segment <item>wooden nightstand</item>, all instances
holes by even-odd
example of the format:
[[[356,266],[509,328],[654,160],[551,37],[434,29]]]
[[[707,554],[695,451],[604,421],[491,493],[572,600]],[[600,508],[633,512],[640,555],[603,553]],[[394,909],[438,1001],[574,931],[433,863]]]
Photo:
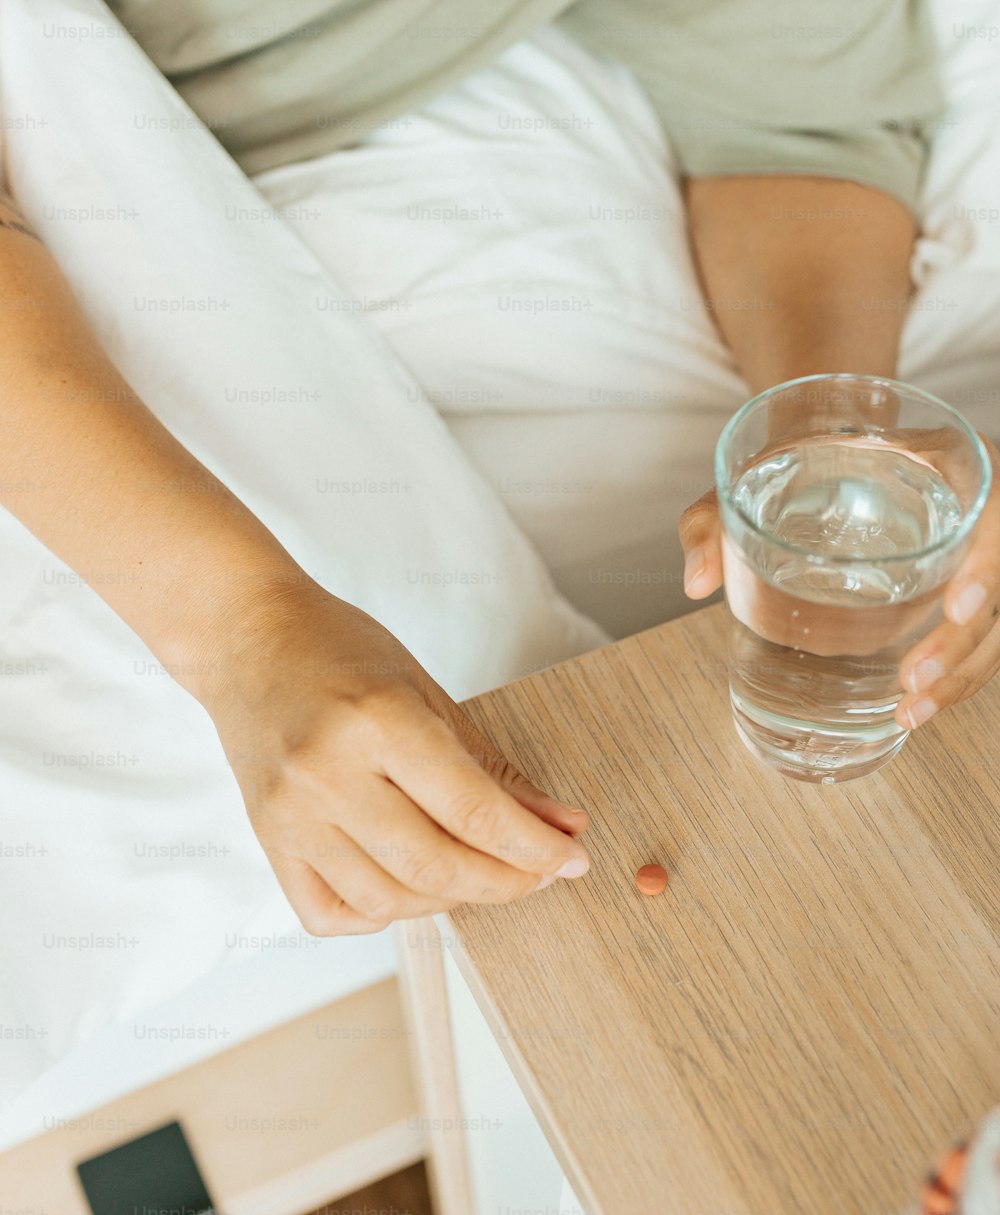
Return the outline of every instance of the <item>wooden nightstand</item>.
[[[506,906],[465,906],[446,917],[459,965],[589,1215],[891,1215],[910,1204],[932,1159],[1000,1099],[1000,682],[918,732],[889,766],[855,782],[828,787],[794,783],[758,764],[738,741],[729,716],[722,609],[712,607],[479,697],[465,706],[479,726],[531,780],[591,812],[589,875]],[[665,894],[647,899],[634,888],[633,872],[650,860],[665,864],[672,879]]]

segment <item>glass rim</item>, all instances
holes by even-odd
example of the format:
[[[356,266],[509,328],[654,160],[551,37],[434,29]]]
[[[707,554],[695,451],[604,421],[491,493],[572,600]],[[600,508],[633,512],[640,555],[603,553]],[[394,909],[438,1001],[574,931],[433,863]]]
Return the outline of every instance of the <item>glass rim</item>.
[[[886,377],[848,373],[819,373],[782,382],[752,397],[734,413],[721,432],[714,451],[714,469],[717,493],[720,499],[756,535],[771,544],[805,558],[814,564],[845,566],[880,566],[923,558],[956,546],[966,539],[980,518],[991,489],[992,479],[992,464],[980,436],[959,411],[934,395],[906,382]],[[867,557],[824,555],[776,537],[753,521],[735,501],[729,487],[724,454],[739,424],[755,409],[779,393],[809,383],[838,380],[884,386],[920,400],[941,409],[971,441],[980,466],[981,480],[979,491],[955,531],[921,548],[892,555]]]

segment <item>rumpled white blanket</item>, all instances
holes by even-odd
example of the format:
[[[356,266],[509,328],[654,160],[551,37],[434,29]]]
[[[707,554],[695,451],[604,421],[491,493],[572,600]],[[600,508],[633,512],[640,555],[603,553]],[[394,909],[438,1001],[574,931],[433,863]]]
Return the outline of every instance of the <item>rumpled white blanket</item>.
[[[136,390],[174,434],[243,499],[318,581],[389,626],[456,698],[465,697],[601,643],[608,636],[559,597],[544,565],[413,378],[330,272],[220,148],[99,0],[5,0],[0,9],[0,91],[4,182],[59,262],[106,348]],[[293,926],[243,816],[241,801],[209,719],[84,581],[53,556],[7,512],[0,512],[0,796],[3,897],[0,907],[0,1024],[12,1032],[1,1044],[0,1095],[7,1095],[97,1027],[161,999],[234,952],[226,938]],[[94,583],[123,576],[111,566],[84,572]]]

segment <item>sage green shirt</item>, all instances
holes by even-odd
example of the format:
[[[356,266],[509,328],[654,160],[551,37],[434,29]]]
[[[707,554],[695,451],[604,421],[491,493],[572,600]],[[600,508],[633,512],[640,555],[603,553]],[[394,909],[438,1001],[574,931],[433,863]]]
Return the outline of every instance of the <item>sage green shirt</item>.
[[[941,108],[928,14],[918,0],[732,0],[106,0],[151,59],[248,173],[316,156],[351,144],[496,58],[507,47],[553,18],[591,49],[622,62],[636,74],[659,114],[683,172],[693,176],[736,173],[798,173],[837,176],[873,184],[914,207],[930,130]]]

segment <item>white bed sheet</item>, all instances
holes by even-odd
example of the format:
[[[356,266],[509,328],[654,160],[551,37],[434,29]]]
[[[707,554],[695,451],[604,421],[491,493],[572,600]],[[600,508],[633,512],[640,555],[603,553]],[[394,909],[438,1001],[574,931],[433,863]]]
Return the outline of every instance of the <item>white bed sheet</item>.
[[[383,620],[456,697],[466,696],[607,640],[606,634],[559,596],[544,565],[401,363],[343,286],[233,164],[97,0],[6,0],[0,12],[0,103],[4,180],[58,259],[109,352],[149,405],[197,455],[239,493],[319,582]],[[10,514],[0,514],[0,723],[0,800],[4,897],[0,907],[0,1052],[0,1101],[8,1102],[48,1067],[107,1026],[155,1006],[241,952],[230,938],[274,937],[295,924],[253,836],[211,721],[84,581],[49,553]],[[94,581],[121,575],[111,569],[88,572]]]

